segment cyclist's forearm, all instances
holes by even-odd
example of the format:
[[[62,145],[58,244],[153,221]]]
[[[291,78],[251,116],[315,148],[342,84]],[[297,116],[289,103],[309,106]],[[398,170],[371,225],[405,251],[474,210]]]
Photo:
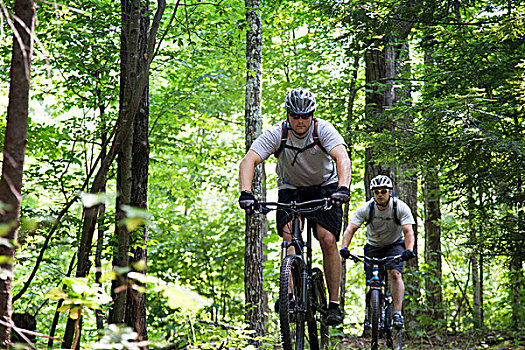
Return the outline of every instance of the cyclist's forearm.
[[[251,191],[251,186],[253,178],[254,166],[254,165],[247,162],[243,160],[240,165],[239,168],[239,187],[240,191],[246,190]]]
[[[348,187],[350,186],[351,174],[351,167],[350,160],[347,158],[335,164],[338,177],[338,186],[343,186]]]
[[[263,161],[259,155],[255,151],[249,150],[245,156],[241,161],[239,165],[239,185],[240,191],[247,190],[251,190],[251,188],[255,166],[259,164]]]
[[[408,250],[413,250],[415,242],[415,240],[412,225],[408,224],[409,225],[404,225],[402,228],[404,233],[405,245],[405,249]]]
[[[351,178],[351,162],[347,152],[343,145],[337,145],[330,153],[331,157],[333,158],[336,164],[336,170],[338,178],[338,186],[342,186],[349,187]]]
[[[350,223],[345,231],[343,235],[342,242],[342,247],[344,248],[348,248],[352,240],[354,234],[357,230],[359,228],[357,225]]]

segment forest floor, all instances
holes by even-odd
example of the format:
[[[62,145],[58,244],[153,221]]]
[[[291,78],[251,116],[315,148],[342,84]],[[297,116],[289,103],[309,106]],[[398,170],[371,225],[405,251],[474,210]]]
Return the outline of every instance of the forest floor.
[[[403,349],[408,350],[469,350],[473,349],[520,350],[525,350],[525,336],[517,337],[509,332],[488,332],[468,334],[460,334],[441,336],[412,337],[409,339],[404,339],[403,345]],[[370,348],[370,337],[349,337],[340,339],[334,343],[332,349],[345,349],[362,350]],[[383,340],[379,349],[387,349],[386,344]]]

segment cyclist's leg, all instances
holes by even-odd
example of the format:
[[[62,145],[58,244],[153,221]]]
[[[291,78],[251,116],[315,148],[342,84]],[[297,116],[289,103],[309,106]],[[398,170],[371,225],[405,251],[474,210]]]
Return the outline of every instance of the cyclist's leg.
[[[389,281],[389,286],[390,292],[392,296],[393,302],[393,311],[401,311],[403,302],[404,294],[405,289],[403,279],[403,274],[404,262],[400,262],[396,264],[394,263],[389,263],[385,266],[387,270]],[[390,256],[397,255],[401,254],[404,250],[404,242],[398,242],[390,247],[387,252],[385,256]]]
[[[393,311],[401,311],[402,307],[404,293],[405,289],[402,274],[398,270],[392,269],[388,271],[389,283],[389,288],[392,296],[393,302]]]
[[[338,302],[341,266],[340,257],[337,245],[337,240],[333,233],[321,226],[317,224],[316,228],[317,232],[317,237],[320,243],[323,256],[323,267],[326,278],[329,297],[329,301]]]
[[[316,225],[314,234],[320,243],[323,255],[323,266],[326,278],[329,295],[329,301],[338,303],[341,263],[337,243],[339,239],[342,226],[342,217],[343,215],[342,208],[333,206],[330,210],[324,211],[318,211],[313,214],[311,218]],[[318,193],[314,193],[311,199],[322,198],[329,195],[334,192],[337,187],[336,183],[321,188]]]

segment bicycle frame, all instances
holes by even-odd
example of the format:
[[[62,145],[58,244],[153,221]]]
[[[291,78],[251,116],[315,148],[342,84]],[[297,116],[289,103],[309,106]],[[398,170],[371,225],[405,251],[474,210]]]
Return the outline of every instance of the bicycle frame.
[[[384,265],[389,262],[397,262],[401,261],[401,255],[385,257],[380,259],[366,256],[359,256],[350,254],[350,258],[355,262],[362,262],[372,268],[372,278],[366,281],[367,318],[371,319],[372,327],[372,336],[371,349],[376,350],[378,347],[378,340],[380,332],[386,335],[388,345],[393,346],[391,318],[392,314],[387,315],[388,312],[392,313],[392,297],[388,288],[388,277]],[[401,337],[396,337],[397,342],[396,347],[401,349]],[[378,311],[373,309],[378,307]]]
[[[330,199],[323,199],[298,203],[294,202],[287,203],[265,202],[259,202],[257,210],[266,215],[270,210],[283,209],[289,209],[292,213],[290,242],[283,240],[281,247],[281,266],[279,298],[279,305],[283,348],[296,350],[304,348],[305,329],[303,325],[308,324],[309,341],[311,349],[324,349],[328,342],[328,326],[322,322],[322,314],[326,307],[326,294],[322,272],[318,267],[312,268],[312,235],[313,225],[306,219],[307,232],[306,241],[303,239],[301,214],[323,209],[326,210],[330,208]],[[295,294],[296,298],[293,306],[289,306],[289,290],[298,291],[300,285],[300,293]],[[298,337],[290,333],[289,324],[296,324]],[[317,324],[320,320],[320,341],[318,337]],[[287,254],[290,247],[294,248],[294,254]],[[276,207],[271,209],[266,206]],[[292,315],[292,322],[289,315]]]
[[[372,270],[372,279],[366,281],[367,291],[367,300],[370,300],[369,295],[371,294],[371,290],[379,290],[381,314],[380,319],[384,321],[386,316],[387,309],[392,303],[392,297],[389,290],[388,277],[386,272],[383,268],[383,266],[373,265]],[[388,333],[391,329],[391,323],[381,322],[378,327],[384,332]]]
[[[304,267],[301,275],[302,291],[301,302],[297,309],[298,312],[307,312],[307,294],[310,289],[308,276],[311,276],[312,270],[312,251],[311,247],[312,235],[312,226],[307,221],[307,238],[304,242],[302,235],[300,215],[294,211],[292,222],[291,242],[284,241],[282,242],[281,263],[287,255],[288,248],[293,247],[295,250],[295,255],[301,258]]]

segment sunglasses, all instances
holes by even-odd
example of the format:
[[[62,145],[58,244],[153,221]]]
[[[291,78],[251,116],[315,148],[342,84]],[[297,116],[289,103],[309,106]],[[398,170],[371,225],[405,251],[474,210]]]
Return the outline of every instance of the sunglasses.
[[[374,190],[374,194],[385,194],[389,191],[387,189],[384,189],[380,190]]]
[[[296,120],[302,118],[300,119],[306,120],[312,117],[313,113],[301,114],[290,113],[289,115],[292,119]]]

